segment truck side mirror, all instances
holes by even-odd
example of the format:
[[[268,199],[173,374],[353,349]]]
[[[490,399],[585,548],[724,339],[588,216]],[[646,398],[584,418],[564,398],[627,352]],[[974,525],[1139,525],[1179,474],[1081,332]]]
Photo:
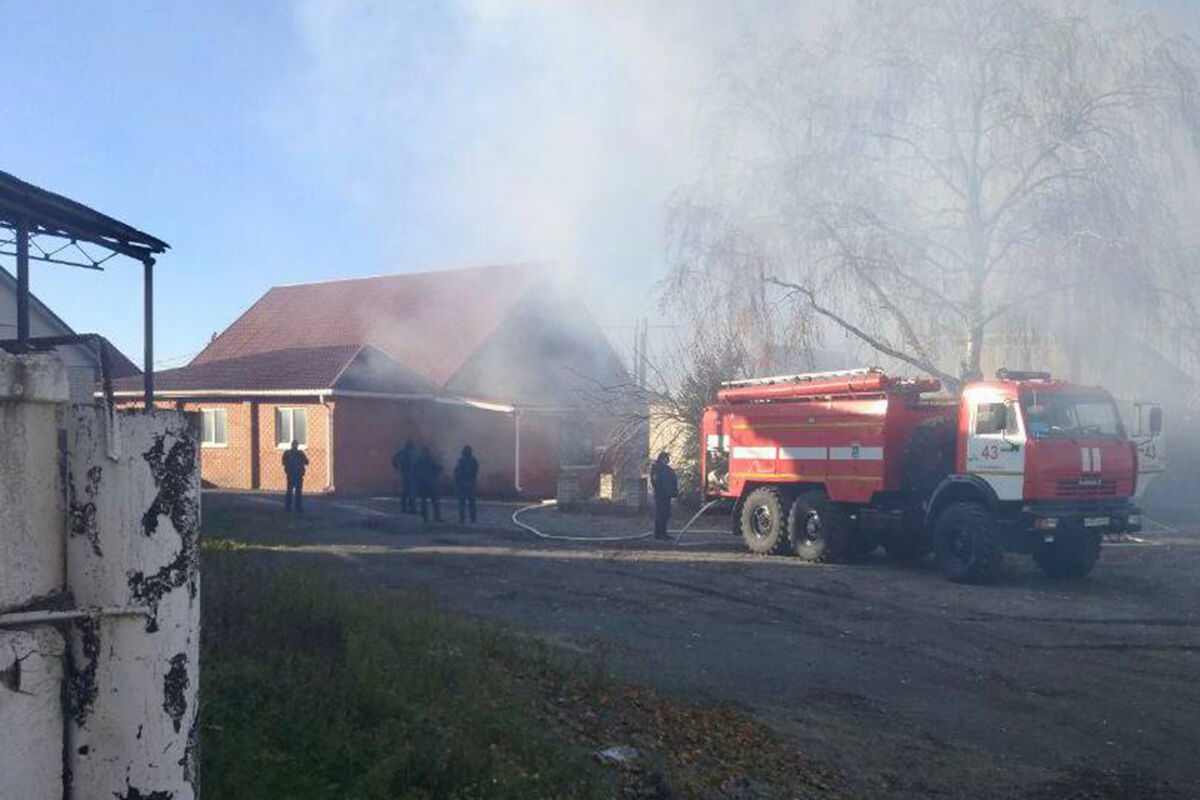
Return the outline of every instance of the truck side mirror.
[[[1162,411],[1161,407],[1156,406],[1149,409],[1149,417],[1148,421],[1150,434],[1155,435],[1161,433],[1162,427]]]

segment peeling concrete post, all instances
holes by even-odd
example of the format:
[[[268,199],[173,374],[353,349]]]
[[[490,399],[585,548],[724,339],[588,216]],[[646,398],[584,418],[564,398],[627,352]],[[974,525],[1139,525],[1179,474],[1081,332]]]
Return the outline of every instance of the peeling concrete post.
[[[25,606],[61,592],[64,584],[63,519],[63,494],[60,480],[58,432],[69,391],[66,369],[58,358],[44,354],[13,356],[0,350],[0,533],[0,612]]]
[[[193,800],[198,794],[196,751],[199,635],[198,546],[200,488],[198,420],[181,412],[156,411],[115,414],[91,405],[70,406],[67,372],[53,353],[12,356],[0,351],[0,800],[122,799]]]
[[[61,635],[53,628],[41,626],[23,630],[0,630],[0,719],[5,724],[0,739],[0,799],[59,800],[63,797],[63,726],[61,706],[64,643]]]
[[[62,594],[64,588],[63,497],[58,460],[58,432],[69,393],[66,369],[56,357],[43,354],[12,356],[0,350],[0,614],[45,603]],[[43,624],[11,629],[0,628],[0,799],[57,800],[62,797],[63,741],[61,694],[63,639],[57,630]]]
[[[198,429],[194,416],[175,411],[129,412],[115,415],[120,456],[111,458],[106,426],[112,424],[101,407],[77,406],[67,424],[68,453],[67,492],[69,504],[68,581],[79,607],[145,607],[146,617],[110,616],[76,624],[72,634],[68,698],[68,764],[76,798],[164,798],[190,800],[198,796],[196,726],[199,673],[199,600],[198,541],[200,501]]]

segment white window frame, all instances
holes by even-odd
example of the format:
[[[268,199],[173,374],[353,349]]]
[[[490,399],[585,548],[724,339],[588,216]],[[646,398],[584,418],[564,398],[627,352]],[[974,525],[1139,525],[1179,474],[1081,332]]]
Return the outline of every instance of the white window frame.
[[[202,448],[226,448],[229,446],[228,441],[228,416],[227,409],[208,408],[208,409],[202,408],[201,443]],[[203,418],[210,414],[213,414],[213,423],[211,427],[214,437],[212,441],[204,440],[204,427]],[[216,414],[220,414],[223,420],[223,428],[225,436],[223,441],[217,441],[215,437],[217,428],[216,419]]]
[[[302,406],[290,406],[286,407],[275,407],[275,428],[276,450],[289,450],[295,434],[294,418],[296,412],[304,413],[305,425],[305,439],[299,443],[299,449],[303,450],[307,449],[308,418],[307,413],[309,408]],[[281,424],[286,413],[288,417],[288,436],[281,437]]]

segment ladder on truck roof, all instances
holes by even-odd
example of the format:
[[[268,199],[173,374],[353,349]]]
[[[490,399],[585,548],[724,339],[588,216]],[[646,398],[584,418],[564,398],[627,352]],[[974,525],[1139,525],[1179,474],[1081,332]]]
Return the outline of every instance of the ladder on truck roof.
[[[737,388],[755,386],[761,386],[785,383],[801,383],[876,374],[882,374],[882,369],[878,367],[870,367],[855,369],[795,374],[721,382],[720,387],[725,388]]]

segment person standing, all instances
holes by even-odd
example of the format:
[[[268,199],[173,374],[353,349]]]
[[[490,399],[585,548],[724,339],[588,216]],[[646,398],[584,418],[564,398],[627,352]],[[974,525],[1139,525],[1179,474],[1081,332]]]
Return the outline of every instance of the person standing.
[[[282,455],[282,463],[286,477],[285,510],[291,511],[293,507],[293,497],[296,512],[302,512],[303,478],[309,461],[305,453],[299,449],[299,444],[297,440],[292,440],[290,448]]]
[[[655,500],[655,530],[654,535],[656,539],[665,540],[669,538],[667,533],[671,509],[671,500],[678,495],[678,479],[675,471],[669,465],[669,454],[664,451],[659,454],[656,461],[652,467],[650,476]]]
[[[416,448],[410,438],[406,437],[401,447],[394,455],[392,461],[393,468],[399,475],[401,479],[401,513],[416,513],[416,494],[413,470],[417,454]]]
[[[456,464],[453,475],[455,489],[458,500],[458,513],[460,525],[465,523],[469,512],[469,519],[471,523],[476,523],[476,485],[479,467],[479,462],[473,455],[473,448],[468,445],[463,447],[460,458]]]
[[[432,505],[434,522],[441,522],[440,507],[438,492],[438,483],[442,468],[433,456],[428,447],[422,447],[413,464],[412,473],[417,494],[419,498],[420,514],[424,522],[429,523],[429,512],[428,505]]]

